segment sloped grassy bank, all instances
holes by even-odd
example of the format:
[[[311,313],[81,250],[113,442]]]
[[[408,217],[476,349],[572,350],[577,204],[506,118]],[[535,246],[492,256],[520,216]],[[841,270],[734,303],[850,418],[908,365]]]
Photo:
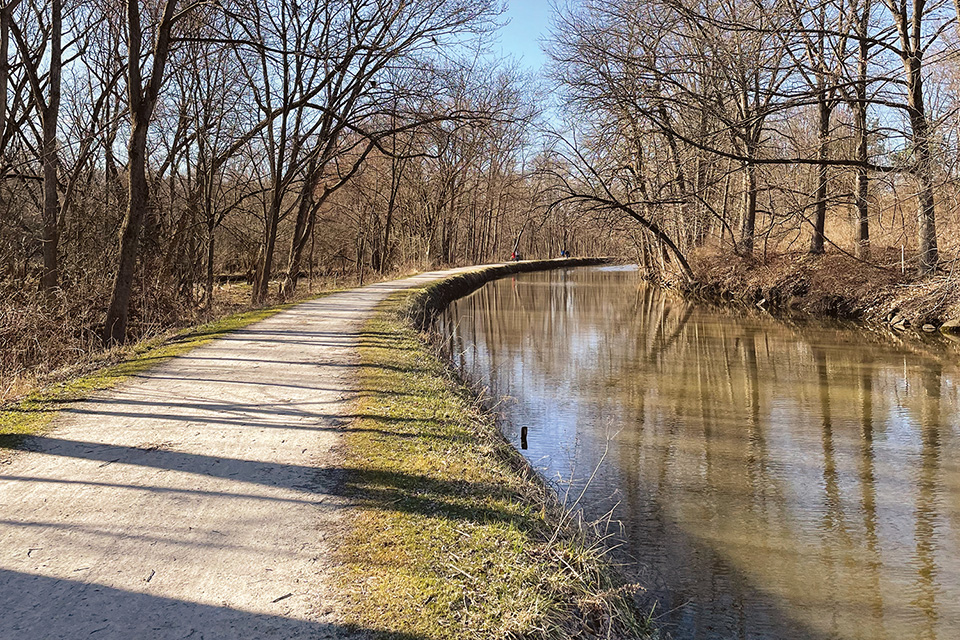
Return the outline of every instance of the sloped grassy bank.
[[[366,325],[361,338],[361,394],[356,421],[348,431],[344,464],[346,492],[363,507],[339,551],[343,569],[343,587],[351,602],[348,620],[364,628],[381,629],[377,637],[430,639],[477,638],[645,638],[651,635],[649,621],[633,606],[634,585],[627,584],[606,561],[596,540],[570,526],[551,491],[497,430],[494,418],[482,409],[470,389],[460,381],[416,327],[425,325],[431,312],[493,278],[523,270],[558,266],[559,261],[508,265],[462,275],[425,288],[393,296]]]

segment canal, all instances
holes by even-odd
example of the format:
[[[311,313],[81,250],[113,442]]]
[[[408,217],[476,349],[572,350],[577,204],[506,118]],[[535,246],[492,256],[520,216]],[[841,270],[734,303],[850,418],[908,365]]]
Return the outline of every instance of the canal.
[[[457,369],[497,400],[504,434],[556,488],[565,501],[591,519],[604,520],[613,554],[643,588],[643,606],[653,607],[660,627],[674,638],[895,639],[960,638],[960,442],[956,354],[947,342],[913,343],[823,321],[782,321],[754,312],[692,304],[643,283],[634,268],[600,267],[519,275],[493,282],[449,307],[439,322]]]

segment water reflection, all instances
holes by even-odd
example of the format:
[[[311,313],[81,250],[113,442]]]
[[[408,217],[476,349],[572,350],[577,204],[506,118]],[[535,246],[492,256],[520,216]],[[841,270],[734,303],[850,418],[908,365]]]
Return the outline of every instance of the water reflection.
[[[620,550],[658,605],[662,625],[679,638],[947,638],[960,637],[960,476],[958,472],[957,371],[950,359],[889,344],[879,337],[826,324],[789,325],[760,316],[687,304],[640,283],[636,273],[599,268],[518,276],[493,283],[451,306],[441,323],[455,362],[466,376],[489,387],[506,416],[505,435],[570,496],[578,496],[587,478],[598,468],[579,505],[594,517],[612,509],[622,525]]]

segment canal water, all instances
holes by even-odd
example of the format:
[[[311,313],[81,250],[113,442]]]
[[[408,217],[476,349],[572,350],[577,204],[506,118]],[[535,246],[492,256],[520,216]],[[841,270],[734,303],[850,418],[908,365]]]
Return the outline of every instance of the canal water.
[[[662,630],[674,638],[891,639],[960,639],[960,443],[957,353],[946,342],[896,344],[891,338],[823,322],[786,323],[755,313],[690,304],[644,284],[635,269],[600,267],[520,275],[496,281],[452,305],[439,321],[458,369],[500,401],[504,435],[555,485],[568,504],[597,519],[612,512],[609,528],[614,553],[645,588],[643,606],[651,606]]]

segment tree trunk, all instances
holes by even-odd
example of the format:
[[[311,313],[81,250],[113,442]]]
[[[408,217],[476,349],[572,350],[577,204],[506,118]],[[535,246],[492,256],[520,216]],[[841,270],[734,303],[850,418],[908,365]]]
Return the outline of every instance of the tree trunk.
[[[59,265],[58,261],[59,243],[58,219],[60,210],[58,188],[57,129],[59,102],[59,79],[56,83],[56,92],[54,90],[54,80],[50,81],[50,103],[44,115],[42,128],[43,144],[42,150],[43,160],[43,206],[42,210],[43,230],[43,253],[44,269],[41,280],[43,290],[49,292],[59,286]]]
[[[207,309],[211,309],[213,302],[214,276],[215,236],[215,219],[212,213],[208,211],[207,224],[207,241],[205,267],[206,271],[205,278],[205,305]]]
[[[403,163],[395,158],[392,160],[391,183],[391,189],[388,204],[381,245],[381,254],[378,261],[379,265],[378,273],[382,273],[387,270],[390,252],[389,245],[393,222],[403,169]]]
[[[137,257],[140,232],[146,213],[148,202],[148,186],[145,167],[146,161],[146,145],[148,122],[144,117],[135,115],[133,128],[129,142],[128,165],[129,169],[128,196],[128,205],[121,233],[119,263],[110,304],[106,318],[104,332],[105,341],[109,343],[120,343],[125,340],[128,321],[128,312]]]
[[[738,252],[742,255],[747,256],[752,255],[754,248],[754,239],[756,219],[757,193],[756,165],[748,160],[744,165],[742,180],[742,202],[741,206],[742,218],[741,238]]]
[[[827,204],[828,170],[827,162],[829,154],[829,142],[831,107],[821,90],[818,100],[818,152],[816,206],[809,253],[816,255],[823,254],[825,249],[825,224]]]
[[[857,213],[856,244],[856,255],[863,259],[869,258],[870,252],[869,212],[868,196],[869,180],[868,172],[865,166],[859,166],[856,173],[855,204]],[[866,122],[866,110],[864,104],[864,108],[855,110],[857,157],[860,162],[867,163],[868,157]]]
[[[312,234],[317,212],[315,192],[319,176],[316,159],[311,159],[309,164],[300,199],[294,231],[287,263],[287,272],[282,291],[282,298],[286,299],[294,294],[299,277],[303,253]]]
[[[149,126],[159,94],[169,53],[170,39],[177,0],[166,0],[153,51],[153,61],[150,78],[145,90],[141,73],[142,28],[140,21],[139,0],[126,0],[128,39],[127,66],[129,108],[132,126],[128,146],[128,205],[121,231],[118,269],[115,276],[110,304],[105,320],[103,339],[108,343],[118,343],[125,340],[134,273],[136,265],[140,232],[147,212],[148,198],[148,185],[146,177],[146,145]]]
[[[3,26],[6,34],[0,34],[0,40],[11,31],[20,50],[23,68],[30,85],[34,104],[40,119],[41,130],[40,151],[42,170],[42,202],[41,206],[43,271],[41,278],[41,288],[48,294],[59,286],[59,270],[58,259],[60,207],[58,189],[57,132],[61,93],[62,47],[62,0],[50,0],[51,20],[49,30],[49,70],[47,74],[45,87],[39,71],[40,60],[32,58],[32,52],[19,28],[6,15]],[[45,88],[47,97],[43,95]]]
[[[261,258],[256,267],[251,299],[253,305],[261,305],[266,302],[269,291],[269,283],[272,272],[272,266],[275,250],[281,203],[280,201],[281,195],[275,192],[272,199],[266,222],[265,241],[261,254]],[[280,188],[276,186],[275,190]]]
[[[929,139],[929,124],[925,112],[921,72],[921,60],[916,54],[905,59],[908,90],[908,114],[911,125],[911,137],[915,158],[915,165],[914,169],[918,185],[917,200],[919,267],[920,273],[925,274],[934,272],[938,264],[938,252],[935,219],[935,205],[932,162]]]
[[[6,138],[8,103],[8,91],[10,70],[9,53],[9,36],[12,17],[12,9],[9,4],[5,4],[0,10],[0,138]]]
[[[687,244],[694,244],[697,232],[694,218],[690,210],[690,199],[688,195],[688,186],[685,172],[683,167],[679,149],[672,127],[669,123],[669,116],[664,105],[659,105],[659,111],[662,122],[667,126],[664,134],[668,144],[669,157],[672,167],[677,188],[677,193],[680,200],[679,208],[681,216],[681,224],[685,232],[682,238],[686,240]]]
[[[869,175],[865,165],[868,161],[867,82],[867,68],[870,45],[867,40],[870,9],[870,3],[867,2],[858,25],[858,78],[855,88],[856,101],[853,107],[857,160],[863,164],[856,169],[855,204],[857,215],[856,242],[856,255],[862,259],[869,259],[870,247],[868,191],[869,185]]]

